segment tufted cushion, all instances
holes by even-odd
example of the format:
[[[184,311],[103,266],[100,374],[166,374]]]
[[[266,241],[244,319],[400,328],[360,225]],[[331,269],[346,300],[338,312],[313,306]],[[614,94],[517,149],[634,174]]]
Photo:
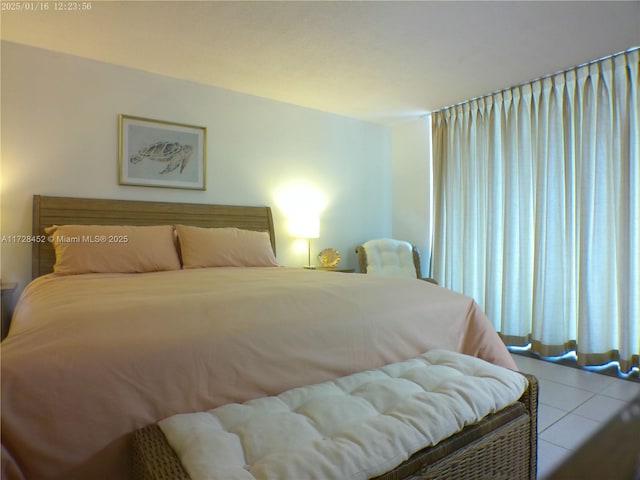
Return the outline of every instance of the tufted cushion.
[[[365,250],[367,261],[367,274],[394,276],[402,276],[416,278],[417,275],[413,258],[413,246],[408,242],[391,239],[376,239],[364,243],[363,247]]]
[[[320,384],[297,388],[278,395],[249,401],[243,404],[228,404],[207,412],[175,415],[158,423],[191,478],[216,480],[285,478],[298,479],[363,479],[379,475],[396,467],[416,451],[439,442],[488,415],[516,402],[527,386],[527,378],[517,373],[470,356],[442,350],[427,352],[418,358],[385,366],[376,370],[358,373]]]

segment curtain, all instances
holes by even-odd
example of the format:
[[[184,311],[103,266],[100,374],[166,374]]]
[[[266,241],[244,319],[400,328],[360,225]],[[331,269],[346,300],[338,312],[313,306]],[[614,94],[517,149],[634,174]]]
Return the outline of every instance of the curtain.
[[[639,49],[634,49],[503,91],[432,113],[434,184],[434,237],[431,273],[442,285],[473,297],[484,309],[508,345],[531,345],[532,350],[544,356],[555,356],[576,350],[579,365],[597,365],[617,360],[623,373],[640,366],[640,216]]]

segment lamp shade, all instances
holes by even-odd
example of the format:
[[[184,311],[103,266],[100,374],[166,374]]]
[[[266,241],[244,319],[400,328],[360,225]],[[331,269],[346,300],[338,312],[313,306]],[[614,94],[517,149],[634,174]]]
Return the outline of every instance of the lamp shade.
[[[311,238],[319,238],[319,218],[312,216],[301,216],[288,219],[288,227],[291,234],[296,237],[309,239]]]

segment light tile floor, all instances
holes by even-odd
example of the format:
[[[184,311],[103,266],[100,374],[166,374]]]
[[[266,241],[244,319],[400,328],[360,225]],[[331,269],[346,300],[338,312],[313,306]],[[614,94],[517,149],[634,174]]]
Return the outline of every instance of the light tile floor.
[[[512,354],[517,366],[521,371],[535,375],[540,383],[538,418],[538,479],[544,479],[547,475],[588,438],[600,429],[607,420],[633,398],[640,394],[640,383],[544,361],[522,355]]]

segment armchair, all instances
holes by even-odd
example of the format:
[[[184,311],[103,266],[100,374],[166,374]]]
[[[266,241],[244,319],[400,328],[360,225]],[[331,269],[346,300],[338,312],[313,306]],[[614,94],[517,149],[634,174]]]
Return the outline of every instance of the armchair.
[[[437,283],[434,279],[421,277],[420,254],[417,248],[409,242],[392,239],[374,239],[366,242],[355,248],[358,255],[360,273],[391,276],[403,276],[421,279],[433,283]]]

